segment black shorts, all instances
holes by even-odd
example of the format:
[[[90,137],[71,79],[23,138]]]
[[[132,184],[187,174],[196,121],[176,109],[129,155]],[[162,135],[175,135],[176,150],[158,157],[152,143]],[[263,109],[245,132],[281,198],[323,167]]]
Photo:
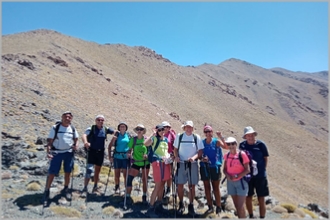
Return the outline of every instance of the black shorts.
[[[141,169],[139,168],[144,169],[144,166],[139,166],[135,164],[134,164],[130,167],[137,170],[139,170]],[[146,165],[146,169],[150,169],[150,163]]]
[[[201,180],[204,181],[210,180],[212,181],[216,181],[221,180],[221,165],[216,166],[218,167],[211,167],[201,166],[200,169]]]
[[[98,166],[102,166],[104,159],[104,154],[105,156],[104,149],[99,150],[95,150],[90,148],[88,154],[88,158],[87,163],[89,164],[93,164]]]
[[[257,197],[262,197],[269,196],[269,194],[268,181],[266,177],[255,177],[251,178],[248,184],[249,184],[249,187],[248,196],[253,196],[254,194],[254,188],[256,191]]]

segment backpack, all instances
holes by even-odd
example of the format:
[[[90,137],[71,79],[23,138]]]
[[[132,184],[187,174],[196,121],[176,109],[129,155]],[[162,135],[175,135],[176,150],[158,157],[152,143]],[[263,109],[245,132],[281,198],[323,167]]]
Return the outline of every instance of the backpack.
[[[119,152],[116,150],[117,144],[117,138],[114,144],[113,143],[114,149],[114,154],[119,153],[127,153],[125,152]],[[115,134],[116,137],[118,138],[118,137],[120,133],[120,132],[117,131]],[[131,136],[127,131],[126,133],[128,134],[128,138],[131,138]],[[136,143],[136,139],[134,143],[133,144],[133,148]]]
[[[61,123],[61,121],[57,121],[55,124],[55,132],[53,140],[55,140],[57,138],[57,134],[58,134]],[[75,133],[75,127],[70,124],[72,130],[73,136],[73,140],[76,138]]]
[[[154,154],[154,153],[157,149],[161,141],[159,137],[156,137],[157,141],[152,144],[148,149],[148,161],[151,163],[160,159],[157,155]],[[166,137],[164,137],[164,140],[167,144],[167,140],[168,141]]]
[[[91,143],[92,139],[94,140],[95,138],[95,129],[96,125],[92,125],[91,128],[91,130],[87,137],[88,142]],[[107,129],[109,129],[105,126],[103,126],[103,127],[105,134],[105,139],[107,142]]]
[[[245,150],[240,150],[239,153],[239,160],[243,167],[244,166],[243,161],[243,159],[241,153],[242,151],[248,156],[249,160],[250,173],[247,174],[243,177],[248,183],[252,177],[257,175],[258,173],[257,163],[256,161],[252,159],[252,155],[249,151]],[[228,152],[227,157],[228,158],[230,153],[231,152]]]
[[[182,142],[183,134],[183,133],[179,135],[178,148],[178,152],[179,154],[180,144]],[[197,140],[197,135],[195,134],[193,134],[195,144],[196,148],[197,152],[198,151]],[[188,142],[184,141],[183,143],[187,142],[185,143],[190,143],[192,142]]]

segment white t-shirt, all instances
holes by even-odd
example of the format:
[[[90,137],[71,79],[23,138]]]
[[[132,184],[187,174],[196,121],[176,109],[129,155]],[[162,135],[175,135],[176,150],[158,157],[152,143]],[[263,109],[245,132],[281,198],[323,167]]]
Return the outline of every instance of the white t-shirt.
[[[72,151],[72,147],[74,143],[73,138],[73,131],[71,127],[72,126],[65,127],[61,125],[60,124],[59,130],[57,134],[57,138],[54,140],[53,145],[57,150],[55,150],[55,152],[62,153],[70,151]],[[56,125],[52,126],[52,127],[48,136],[48,138],[53,139],[55,134],[55,129]],[[75,138],[78,138],[79,136],[77,131],[75,128]]]
[[[186,135],[186,133],[183,133],[183,136],[180,144],[180,148],[178,153],[179,155],[180,161],[184,161],[198,153],[198,150],[204,149],[204,146],[202,141],[199,135],[198,134],[194,134],[197,136],[197,143],[198,149],[197,151],[195,143],[194,141],[194,137],[192,133],[190,136]],[[173,146],[178,149],[179,140],[180,134],[178,134],[175,139]]]

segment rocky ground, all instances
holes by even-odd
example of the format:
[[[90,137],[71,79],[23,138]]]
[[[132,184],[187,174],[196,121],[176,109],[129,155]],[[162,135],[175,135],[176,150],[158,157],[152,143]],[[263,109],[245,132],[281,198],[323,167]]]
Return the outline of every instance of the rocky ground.
[[[149,206],[142,203],[142,186],[139,176],[134,179],[133,184],[132,196],[134,203],[126,209],[123,208],[124,184],[121,185],[121,192],[119,195],[114,193],[113,169],[109,172],[109,163],[105,161],[105,165],[102,169],[100,179],[101,193],[95,194],[90,193],[86,199],[80,197],[80,191],[83,187],[83,176],[85,164],[84,154],[84,150],[78,150],[75,157],[75,165],[72,186],[72,200],[67,200],[60,192],[63,187],[63,173],[61,173],[54,180],[50,190],[50,201],[44,208],[42,204],[43,193],[45,185],[48,162],[45,158],[45,154],[43,146],[43,140],[39,140],[37,150],[31,150],[28,144],[15,140],[15,137],[10,137],[3,133],[2,158],[2,218],[50,218],[69,217],[89,219],[118,218],[147,218],[146,212]],[[306,206],[280,203],[271,197],[267,197],[267,218],[309,218],[313,217],[318,218],[328,218],[328,212],[317,205],[310,204]],[[204,214],[207,208],[202,180],[196,187],[196,195],[194,203],[195,210],[198,214],[194,218],[236,218],[235,211],[231,198],[227,196],[225,186],[221,187],[221,192],[223,203],[223,212],[218,217],[214,214]],[[158,212],[159,218],[174,218],[173,198],[171,195],[167,204],[163,205],[163,209]],[[188,188],[185,188],[185,197],[184,202],[186,206],[186,213],[182,216],[175,216],[178,218],[191,218],[187,213],[188,198],[187,197]],[[154,187],[151,170],[149,175],[148,184],[148,191],[150,195]],[[303,211],[302,207],[314,211],[309,213]],[[255,203],[255,215],[258,216],[258,208]],[[93,183],[90,181],[89,191],[91,191]]]

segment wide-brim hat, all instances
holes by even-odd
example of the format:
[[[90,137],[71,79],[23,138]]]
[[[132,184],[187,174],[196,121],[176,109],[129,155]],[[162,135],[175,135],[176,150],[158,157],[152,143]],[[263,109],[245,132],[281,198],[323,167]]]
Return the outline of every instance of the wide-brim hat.
[[[171,127],[170,123],[166,121],[163,121],[162,124],[163,128],[164,127],[166,126]]]
[[[137,133],[139,132],[135,129],[139,128],[143,128],[144,129],[143,134],[147,133],[146,132],[146,129],[143,124],[139,124],[132,130],[136,133]]]
[[[254,133],[255,135],[256,136],[257,136],[257,132],[250,126],[248,126],[244,128],[244,134],[242,138],[245,139],[246,139],[245,136],[247,134],[249,134]]]
[[[118,132],[119,130],[120,125],[125,125],[126,127],[126,132],[128,129],[128,124],[127,126],[126,122],[120,122],[117,127]]]
[[[231,143],[235,142],[237,145],[237,141],[236,138],[232,137],[229,137],[225,139],[225,143]]]
[[[181,126],[183,130],[184,130],[186,126],[189,126],[194,127],[193,122],[191,121],[185,121],[187,122],[183,122],[185,123]]]

